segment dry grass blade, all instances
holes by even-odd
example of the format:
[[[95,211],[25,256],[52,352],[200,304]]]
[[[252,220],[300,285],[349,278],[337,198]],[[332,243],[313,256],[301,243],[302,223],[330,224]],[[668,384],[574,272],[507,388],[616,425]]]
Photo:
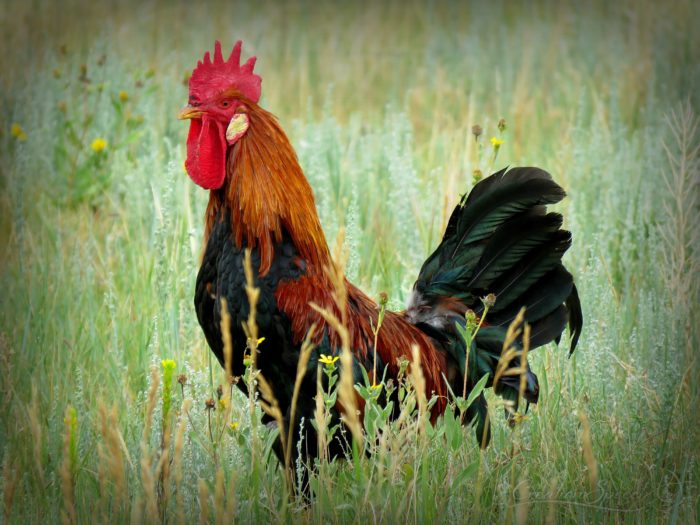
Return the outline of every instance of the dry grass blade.
[[[233,347],[231,335],[231,320],[226,299],[222,296],[221,301],[221,330],[224,354],[224,360],[223,381],[221,386],[222,394],[220,402],[223,407],[223,421],[229,421],[232,410],[232,406],[231,399],[233,386],[236,381],[232,372]],[[218,437],[220,439],[225,429],[223,425]]]
[[[150,451],[143,445],[140,465],[141,467],[141,480],[145,501],[144,500],[146,514],[150,522],[154,522],[158,521],[158,503],[155,486],[156,484],[156,479],[154,475],[150,455]]]
[[[156,368],[152,366],[151,370],[150,385],[147,398],[145,418],[144,419],[144,429],[142,435],[142,444],[146,445],[149,443],[151,435],[151,428],[154,410],[156,405],[158,388],[160,383],[160,377]]]
[[[522,479],[517,487],[518,496],[518,500],[515,506],[515,511],[516,523],[519,525],[524,525],[527,523],[527,519],[530,503],[530,492],[528,483],[526,479]]]
[[[207,484],[201,477],[198,481],[198,499],[200,511],[199,514],[199,522],[203,525],[209,524],[209,490]]]
[[[119,430],[119,424],[116,407],[109,408],[100,400],[98,404],[98,410],[100,417],[100,432],[105,445],[99,449],[100,465],[104,467],[104,471],[101,470],[101,476],[106,477],[103,484],[105,488],[107,478],[113,483],[116,503],[116,508],[123,508],[125,515],[128,515],[128,496],[126,488],[126,476],[124,451],[122,447],[123,439]],[[106,490],[104,496],[106,497]]]
[[[61,512],[61,520],[64,525],[77,523],[77,519],[75,503],[75,467],[76,469],[75,444],[76,418],[75,411],[72,407],[68,406],[65,411],[64,424],[63,447],[63,457],[59,473],[63,498],[63,508]]]
[[[664,140],[662,144],[667,157],[668,165],[662,176],[669,194],[664,203],[665,219],[659,227],[659,232],[666,247],[661,252],[664,259],[663,272],[665,283],[669,290],[673,305],[678,310],[676,317],[684,334],[686,367],[693,361],[693,327],[697,317],[693,314],[694,306],[700,293],[698,275],[700,271],[700,230],[697,226],[700,221],[700,138],[697,131],[700,124],[700,119],[695,113],[690,103],[686,102],[666,116],[667,128],[671,135],[671,143]]]
[[[257,322],[256,321],[257,304],[260,294],[260,290],[255,285],[250,249],[246,249],[244,259],[244,270],[246,278],[246,284],[245,289],[249,304],[249,313],[247,321],[244,323],[243,328],[248,339],[248,346],[251,354],[253,370],[257,370],[257,350],[259,338]]]
[[[15,492],[16,491],[20,475],[19,469],[17,467],[15,459],[11,460],[9,458],[9,454],[5,453],[2,467],[3,479],[3,523],[9,523],[11,518]]]
[[[227,305],[227,301],[225,297],[221,297],[221,320],[220,324],[222,340],[224,348],[224,364],[225,384],[230,384],[233,379],[232,370],[232,361],[233,349],[231,336],[230,317]]]
[[[14,351],[7,338],[4,332],[0,332],[0,409],[4,414],[8,409],[13,396],[13,388],[14,380],[13,369]]]
[[[173,470],[176,494],[176,518],[178,525],[184,525],[186,522],[184,502],[184,497],[182,489],[183,472],[182,467],[182,459],[184,448],[184,439],[188,421],[188,414],[192,404],[192,400],[188,398],[183,400],[180,416],[174,442],[173,463]]]
[[[545,523],[547,525],[556,525],[556,507],[555,502],[557,498],[558,486],[558,481],[555,476],[550,482],[549,491],[549,499],[547,507],[547,513]]]
[[[354,388],[353,365],[353,357],[349,349],[345,346],[342,351],[340,360],[341,364],[339,385],[338,388],[338,399],[344,410],[344,416],[345,422],[350,429],[359,451],[363,449],[363,445],[364,437],[357,400],[358,395]]]
[[[419,346],[413,345],[411,349],[412,353],[412,360],[409,377],[414,389],[419,409],[418,420],[418,428],[421,434],[425,435],[425,428],[427,412],[426,383],[421,364]]]
[[[511,361],[521,354],[514,345],[518,338],[522,332],[522,326],[524,318],[525,309],[523,306],[509,326],[504,340],[502,352],[494,376],[493,384],[495,389],[501,377],[505,375],[511,375],[523,373],[520,368],[513,370],[509,370]]]
[[[163,435],[157,464],[155,470],[155,477],[157,480],[157,497],[158,507],[162,521],[165,521],[165,512],[168,506],[169,492],[168,488],[169,484],[171,460],[170,455],[170,446],[172,435],[169,424],[166,425],[167,430]]]
[[[137,496],[134,501],[131,507],[130,519],[129,522],[132,523],[142,523],[142,519],[143,503],[141,496]]]
[[[321,367],[317,368],[315,406],[314,418],[317,425],[317,435],[319,455],[319,459],[323,462],[328,460],[327,435],[327,412],[325,406],[323,394],[323,388],[321,378]]]
[[[529,347],[531,328],[529,324],[525,323],[523,331],[523,339],[522,337],[523,347],[521,353],[520,352],[521,358],[519,370],[520,375],[519,392],[518,402],[520,407],[524,398],[527,382],[527,367],[528,363],[527,358],[529,351]]]
[[[579,418],[581,423],[582,431],[581,437],[582,441],[582,446],[584,458],[587,466],[588,476],[590,489],[594,496],[597,488],[598,478],[598,469],[596,460],[593,451],[590,426],[587,415],[583,411],[579,411]]]
[[[216,473],[214,501],[215,513],[215,521],[216,525],[224,525],[227,521],[225,501],[226,501],[225,494],[224,474],[223,469],[219,468]]]
[[[294,490],[293,480],[290,465],[286,460],[290,456],[287,451],[288,442],[285,438],[285,425],[284,416],[280,410],[279,403],[270,384],[259,371],[257,377],[259,391],[261,395],[259,403],[264,412],[273,418],[277,425],[279,432],[279,439],[285,461],[284,472],[285,470],[285,480],[289,494],[293,494]]]
[[[251,421],[251,429],[253,437],[251,444],[251,470],[256,472],[256,464],[258,453],[259,443],[257,429],[257,418],[255,412],[255,384],[258,373],[257,368],[258,327],[256,320],[256,311],[258,298],[260,293],[259,289],[255,287],[250,249],[245,250],[243,265],[246,281],[246,293],[249,304],[249,315],[247,321],[243,323],[243,329],[248,339],[247,349],[250,353],[251,363],[248,376],[248,404]]]
[[[300,350],[300,354],[297,366],[297,370],[290,409],[289,428],[287,433],[285,455],[285,466],[290,469],[291,463],[291,452],[293,445],[293,433],[295,429],[296,413],[298,398],[302,382],[305,376],[310,357],[315,347],[312,340],[316,328],[313,324],[307,333]],[[280,434],[280,439],[282,438],[282,434]]]
[[[348,250],[344,243],[345,235],[345,230],[341,227],[338,232],[333,251],[333,259],[330,265],[326,270],[331,280],[333,287],[332,296],[340,314],[340,321],[343,326],[347,328],[347,290],[344,270],[348,257]]]
[[[44,465],[42,450],[42,426],[40,422],[40,413],[36,383],[32,380],[32,393],[31,402],[27,409],[27,414],[29,421],[29,426],[32,437],[32,445],[34,464],[40,482],[43,486],[45,484]]]

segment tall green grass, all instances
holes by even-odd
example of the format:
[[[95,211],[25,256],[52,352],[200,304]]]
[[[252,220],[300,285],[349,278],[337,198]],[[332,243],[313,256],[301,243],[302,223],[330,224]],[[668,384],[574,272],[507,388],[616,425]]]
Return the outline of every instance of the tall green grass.
[[[229,4],[122,3],[109,7],[98,3],[12,2],[2,8],[0,178],[1,308],[0,343],[0,439],[3,522],[81,521],[228,521],[395,522],[693,522],[699,519],[698,392],[698,109],[700,105],[700,38],[693,24],[697,8],[691,1],[668,3],[519,4],[403,3],[361,4],[320,2]],[[566,261],[577,278],[586,321],[580,347],[570,360],[563,348],[540,348],[532,361],[541,383],[540,404],[512,431],[495,409],[493,446],[481,454],[471,434],[448,418],[421,435],[411,421],[388,428],[385,448],[368,458],[322,464],[314,478],[319,497],[307,508],[289,501],[276,460],[264,461],[274,434],[255,422],[261,410],[236,393],[227,407],[216,403],[221,374],[212,361],[191,307],[207,193],[193,185],[182,170],[186,126],[174,118],[188,95],[182,78],[218,37],[225,46],[242,37],[245,55],[255,53],[263,80],[263,106],[280,116],[314,190],[321,219],[330,242],[345,227],[349,276],[371,294],[387,291],[392,306],[400,309],[422,262],[439,240],[448,212],[473,182],[473,172],[510,165],[538,165],[550,171],[571,196],[561,206],[575,239]],[[490,142],[502,117],[508,122],[494,167]],[[164,378],[164,359],[177,362],[171,379]],[[90,149],[96,137],[108,141],[103,151]],[[471,131],[474,123],[485,128],[477,143]]]

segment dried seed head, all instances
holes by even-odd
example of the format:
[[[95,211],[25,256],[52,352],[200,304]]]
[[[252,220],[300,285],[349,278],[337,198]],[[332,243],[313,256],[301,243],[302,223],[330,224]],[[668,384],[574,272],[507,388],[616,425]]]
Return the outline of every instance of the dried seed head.
[[[472,132],[476,139],[477,138],[483,133],[483,128],[479,125],[478,124],[472,126]]]
[[[215,404],[216,404],[213,398],[208,398],[205,402],[205,407],[207,410],[211,410],[215,408]]]
[[[473,310],[469,309],[465,312],[465,317],[467,324],[468,328],[471,330],[476,327],[477,321],[477,316],[476,314]]]
[[[183,386],[185,386],[187,382],[187,376],[184,374],[180,374],[177,379],[178,383],[182,385]]]
[[[379,303],[381,306],[385,306],[387,304],[388,300],[388,296],[386,292],[380,292],[379,295]]]
[[[499,130],[501,133],[505,131],[506,129],[506,123],[505,119],[501,118],[499,121],[497,126]]]
[[[480,181],[483,177],[483,174],[481,170],[477,168],[473,170],[473,182],[476,183]]]
[[[216,390],[217,399],[219,399],[220,400],[223,396],[223,386],[221,385],[219,385]]]
[[[496,301],[496,295],[492,293],[490,293],[482,299],[485,306],[489,308],[491,308],[495,305]]]

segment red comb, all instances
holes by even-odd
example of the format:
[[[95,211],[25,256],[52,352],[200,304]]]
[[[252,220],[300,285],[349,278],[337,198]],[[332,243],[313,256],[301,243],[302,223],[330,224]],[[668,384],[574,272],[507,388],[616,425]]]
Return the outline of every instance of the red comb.
[[[240,60],[242,41],[237,41],[228,60],[224,61],[221,50],[221,45],[218,39],[215,43],[214,58],[212,63],[209,51],[206,52],[202,60],[198,62],[189,81],[190,95],[202,100],[206,100],[227,89],[233,87],[250,100],[257,103],[261,93],[261,77],[252,72],[257,58],[253,56],[240,66]]]

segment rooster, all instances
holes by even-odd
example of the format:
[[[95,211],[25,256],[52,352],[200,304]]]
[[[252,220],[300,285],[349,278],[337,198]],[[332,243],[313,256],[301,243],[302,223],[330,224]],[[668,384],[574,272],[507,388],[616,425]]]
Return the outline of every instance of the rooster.
[[[364,367],[372,381],[397,378],[401,358],[411,359],[413,346],[418,348],[427,395],[438,398],[430,410],[433,423],[446,409],[449,392],[467,393],[487,374],[487,387],[492,387],[508,326],[524,307],[524,319],[530,326],[529,349],[559,340],[568,322],[571,336],[570,353],[575,349],[582,327],[582,311],[572,276],[563,266],[561,258],[571,244],[571,233],[562,229],[562,216],[544,208],[563,199],[566,193],[540,168],[517,168],[499,171],[475,185],[454,209],[441,242],[421,268],[405,311],[386,313],[375,343],[374,333],[380,309],[372,299],[345,279],[347,298],[344,316],[333,299],[332,260],[316,209],[313,194],[291,144],[276,118],[257,104],[261,94],[261,77],[254,73],[255,56],[240,64],[241,42],[236,43],[228,59],[224,59],[218,40],[212,58],[208,51],[198,63],[189,80],[189,101],[178,117],[190,120],[185,168],[192,181],[210,192],[204,231],[205,246],[194,299],[197,316],[209,346],[223,367],[225,362],[221,320],[225,308],[228,315],[233,352],[230,373],[241,377],[245,371],[244,356],[248,341],[243,327],[250,310],[243,267],[246,250],[250,250],[255,286],[260,289],[255,322],[265,341],[258,349],[256,365],[271,387],[294,441],[292,450],[303,448],[303,461],[317,457],[317,441],[312,424],[299,425],[302,418],[313,419],[316,373],[307,373],[302,381],[293,422],[291,405],[301,346],[312,326],[315,348],[306,370],[315,371],[321,354],[338,355],[342,344],[339,335],[313,304],[329,310],[346,320],[355,379],[359,381]],[[464,422],[473,423],[481,445],[489,441],[487,402],[482,392],[468,410]],[[518,402],[521,376],[504,375],[496,386],[498,394]],[[459,328],[466,326],[465,313],[482,324],[468,352]],[[523,396],[528,403],[538,400],[537,376],[526,367]],[[297,439],[304,439],[303,447],[297,447]]]

